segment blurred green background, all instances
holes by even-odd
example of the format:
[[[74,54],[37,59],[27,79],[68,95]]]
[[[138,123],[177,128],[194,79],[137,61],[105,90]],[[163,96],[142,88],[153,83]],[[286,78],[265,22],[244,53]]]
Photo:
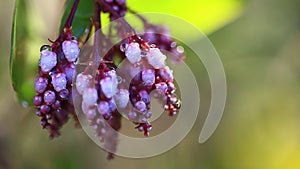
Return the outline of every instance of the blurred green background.
[[[81,129],[73,129],[73,123],[69,122],[67,126],[63,128],[61,137],[54,140],[48,140],[47,132],[40,129],[39,120],[31,108],[24,108],[16,102],[15,94],[12,88],[9,75],[9,65],[10,39],[14,1],[0,0],[1,4],[0,9],[0,109],[0,169],[68,169],[97,168],[114,169],[118,168],[147,169],[157,168],[220,169],[300,169],[300,163],[300,64],[299,60],[300,52],[300,0],[251,0],[243,1],[239,0],[183,1],[176,0],[159,2],[155,1],[143,2],[135,0],[128,0],[129,6],[143,12],[165,12],[182,17],[193,23],[206,33],[218,52],[223,62],[227,77],[228,88],[227,103],[223,118],[218,128],[212,137],[204,144],[198,144],[198,137],[206,114],[201,114],[190,134],[177,146],[171,150],[161,155],[146,159],[132,159],[117,157],[112,161],[106,161],[106,153],[96,146]],[[35,5],[31,4],[31,8],[36,9],[32,12],[45,21],[44,25],[38,27],[43,31],[38,35],[46,44],[47,38],[55,38],[62,10],[62,2],[56,1],[39,1]],[[201,67],[200,88],[202,103],[202,111],[207,110],[210,100],[208,79],[205,74],[205,70]],[[36,25],[38,21],[32,19],[32,24]],[[37,53],[40,48],[36,48]]]

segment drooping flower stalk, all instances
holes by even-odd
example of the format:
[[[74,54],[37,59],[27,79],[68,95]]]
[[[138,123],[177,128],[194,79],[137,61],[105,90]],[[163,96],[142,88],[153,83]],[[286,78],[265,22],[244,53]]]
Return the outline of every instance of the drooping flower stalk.
[[[164,109],[172,116],[179,112],[180,106],[180,100],[176,95],[173,75],[171,70],[166,64],[167,55],[162,50],[166,50],[176,55],[176,58],[182,59],[182,52],[176,53],[178,47],[175,41],[169,37],[169,32],[164,29],[164,27],[154,25],[147,21],[144,17],[137,15],[143,22],[146,33],[141,35],[136,34],[135,29],[123,18],[127,11],[126,0],[94,0],[94,16],[91,20],[91,24],[95,28],[94,37],[92,59],[83,72],[78,72],[76,77],[75,84],[73,84],[73,76],[76,64],[79,58],[80,50],[78,43],[77,38],[72,36],[72,22],[79,0],[75,0],[69,16],[58,38],[53,42],[51,46],[46,45],[41,48],[41,56],[39,64],[39,74],[35,81],[36,95],[34,98],[34,103],[37,109],[37,115],[41,117],[41,124],[43,128],[49,129],[51,138],[59,135],[59,130],[67,121],[71,114],[75,119],[74,106],[72,100],[72,85],[76,88],[79,95],[82,97],[81,108],[84,115],[88,121],[90,126],[95,129],[95,134],[104,147],[109,153],[108,158],[111,159],[117,150],[118,135],[116,131],[120,130],[121,124],[121,117],[124,116],[134,124],[136,129],[143,132],[144,136],[149,136],[152,126],[149,120],[154,112],[151,111],[151,97],[150,93],[154,93],[154,98],[160,100]],[[101,17],[101,13],[108,13],[111,21],[115,20],[120,24],[116,26],[111,26],[107,35],[102,32]],[[123,39],[114,45],[110,39],[112,36],[119,36]],[[121,63],[114,63],[117,59]],[[114,35],[112,29],[116,30]],[[107,48],[112,45],[110,49]]]
[[[75,63],[78,58],[80,50],[78,46],[77,38],[71,35],[71,26],[79,1],[80,0],[75,0],[68,18],[58,38],[53,42],[51,46],[47,45],[42,46],[40,50],[41,54],[39,63],[38,76],[36,79],[35,85],[36,95],[33,100],[34,104],[37,109],[36,114],[41,117],[41,123],[42,127],[48,129],[50,133],[50,138],[60,135],[60,129],[68,120],[70,115],[72,115],[77,125],[78,121],[74,111],[74,107],[72,101],[72,94],[71,92],[73,76],[75,69]]]

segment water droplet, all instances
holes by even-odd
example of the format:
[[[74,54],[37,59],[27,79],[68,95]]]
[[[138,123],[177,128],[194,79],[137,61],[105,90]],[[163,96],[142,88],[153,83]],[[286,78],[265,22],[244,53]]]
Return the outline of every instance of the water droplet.
[[[172,42],[170,45],[171,48],[175,48],[177,45],[177,43],[176,42]]]
[[[122,77],[121,76],[117,76],[118,85],[119,83],[120,85],[123,81]]]
[[[23,102],[22,100],[21,105],[25,108],[29,106],[28,102],[24,101]]]
[[[77,41],[77,37],[76,36],[72,36],[71,38],[72,39],[70,40]]]
[[[177,49],[177,53],[178,51],[180,54],[184,53],[184,48],[181,46],[179,46],[175,49]]]
[[[121,44],[120,45],[120,50],[123,52],[125,52],[126,49],[128,45],[129,44],[123,43]]]
[[[45,50],[51,51],[51,46],[47,45],[43,45],[44,46],[41,46],[40,51],[41,53],[44,49]]]

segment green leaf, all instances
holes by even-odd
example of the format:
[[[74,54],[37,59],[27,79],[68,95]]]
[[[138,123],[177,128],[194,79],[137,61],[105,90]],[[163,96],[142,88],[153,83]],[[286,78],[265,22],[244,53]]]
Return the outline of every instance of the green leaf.
[[[92,0],[81,0],[78,5],[74,18],[72,24],[72,34],[77,37],[80,37],[84,32],[86,27],[89,26],[90,22],[90,18],[93,17],[94,13],[94,4]],[[74,0],[67,0],[66,5],[66,10],[64,11],[62,19],[60,25],[60,29],[61,31],[67,19],[72,7]]]
[[[18,100],[22,105],[26,106],[32,104],[32,99],[34,95],[34,75],[32,67],[28,66],[28,61],[26,55],[28,54],[29,50],[30,43],[28,43],[29,39],[30,39],[29,34],[29,29],[27,24],[28,18],[28,14],[27,3],[23,0],[16,0],[16,4],[14,12],[12,31],[11,42],[10,70],[10,73],[13,87],[16,92]]]

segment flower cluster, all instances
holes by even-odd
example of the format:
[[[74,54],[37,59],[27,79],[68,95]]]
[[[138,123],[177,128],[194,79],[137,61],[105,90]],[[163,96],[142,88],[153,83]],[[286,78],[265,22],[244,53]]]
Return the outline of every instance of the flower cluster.
[[[152,126],[148,120],[152,115],[150,108],[151,100],[150,93],[154,91],[156,97],[163,103],[163,107],[168,111],[170,116],[172,116],[177,113],[180,108],[180,102],[175,93],[174,81],[172,71],[165,63],[166,57],[161,51],[160,49],[152,45],[137,36],[133,36],[116,45],[120,49],[119,51],[112,48],[113,52],[108,52],[104,59],[100,64],[95,75],[89,75],[86,71],[78,74],[75,82],[78,93],[82,95],[82,109],[84,114],[94,127],[98,129],[104,126],[101,122],[100,126],[96,121],[100,119],[108,121],[119,118],[121,114],[134,123],[139,131],[143,131],[145,136],[149,136],[149,131],[151,130]],[[121,57],[125,66],[121,66],[116,69],[116,66],[111,66],[110,62],[105,61],[105,58],[114,59],[112,56],[116,56],[114,52],[118,53],[118,56],[123,55]],[[120,126],[120,120],[115,123],[107,122],[113,129],[118,130]],[[98,135],[100,140],[104,141],[101,135]],[[94,126],[98,124],[98,128]],[[112,126],[119,126],[116,128]]]
[[[41,47],[40,53],[40,57],[38,73],[35,83],[36,96],[32,99],[37,109],[36,114],[41,117],[41,123],[42,127],[48,129],[50,132],[50,138],[55,137],[59,135],[59,130],[62,126],[68,119],[70,113],[76,118],[74,114],[74,110],[72,100],[72,95],[71,91],[72,85],[72,80],[75,69],[75,63],[77,60],[80,50],[76,38],[69,36],[65,37],[62,43],[56,42],[51,46],[45,45]]]
[[[109,153],[108,159],[111,159],[117,148],[118,136],[117,132],[121,127],[121,117],[123,116],[133,123],[138,131],[143,132],[144,136],[149,136],[152,127],[150,120],[153,112],[151,110],[151,100],[153,97],[161,102],[162,108],[166,110],[171,117],[179,111],[181,103],[175,92],[173,72],[166,63],[167,56],[164,51],[171,52],[171,60],[178,62],[183,60],[183,51],[182,47],[178,46],[174,40],[170,38],[168,29],[166,27],[156,26],[145,22],[146,33],[140,36],[136,34],[134,29],[129,25],[123,17],[127,11],[126,0],[94,0],[95,8],[95,15],[91,23],[96,31],[100,31],[100,33],[95,33],[92,58],[93,62],[87,66],[83,72],[79,72],[76,76],[75,83],[73,83],[73,76],[75,73],[75,67],[79,60],[80,49],[78,43],[77,38],[71,36],[71,29],[72,21],[76,11],[79,0],[75,0],[69,16],[61,33],[57,40],[55,40],[51,46],[45,45],[40,49],[40,58],[37,77],[35,83],[36,96],[32,99],[37,110],[36,114],[41,117],[41,125],[50,131],[50,137],[52,138],[60,134],[59,130],[67,121],[71,114],[77,122],[73,104],[72,95],[80,96],[82,113],[89,123],[90,126],[95,130],[95,134],[104,147]],[[107,36],[101,31],[101,22],[100,13],[108,13],[111,21],[120,18],[118,25],[111,28]],[[110,48],[113,36],[119,36],[124,39]],[[72,93],[73,86],[77,91]],[[94,73],[89,73],[92,68]],[[92,31],[92,25],[88,28]]]
[[[113,154],[116,150],[117,140],[117,133],[113,130],[119,130],[121,126],[121,116],[117,113],[116,104],[113,97],[117,92],[117,87],[118,83],[116,73],[114,70],[110,70],[104,63],[101,63],[99,67],[98,76],[95,78],[91,75],[86,72],[83,72],[77,75],[76,80],[76,88],[78,92],[82,97],[82,112],[86,117],[90,124],[95,130],[96,135],[100,142],[104,143],[104,148],[110,152],[109,157],[107,158],[112,158]]]
[[[152,113],[150,109],[151,100],[150,93],[154,91],[154,97],[160,99],[161,103],[164,104],[164,108],[168,111],[170,116],[172,116],[177,113],[180,107],[180,102],[174,93],[175,89],[173,82],[174,81],[172,71],[165,63],[166,57],[161,51],[161,50],[154,45],[149,45],[149,43],[139,38],[138,41],[134,41],[127,43],[124,52],[126,57],[130,63],[129,66],[128,72],[131,76],[130,79],[125,79],[130,81],[129,90],[129,96],[131,103],[133,106],[133,110],[129,111],[127,115],[130,121],[137,122],[137,127],[136,127],[139,131],[143,131],[145,136],[149,136],[149,131],[152,127],[148,119],[151,117]]]

